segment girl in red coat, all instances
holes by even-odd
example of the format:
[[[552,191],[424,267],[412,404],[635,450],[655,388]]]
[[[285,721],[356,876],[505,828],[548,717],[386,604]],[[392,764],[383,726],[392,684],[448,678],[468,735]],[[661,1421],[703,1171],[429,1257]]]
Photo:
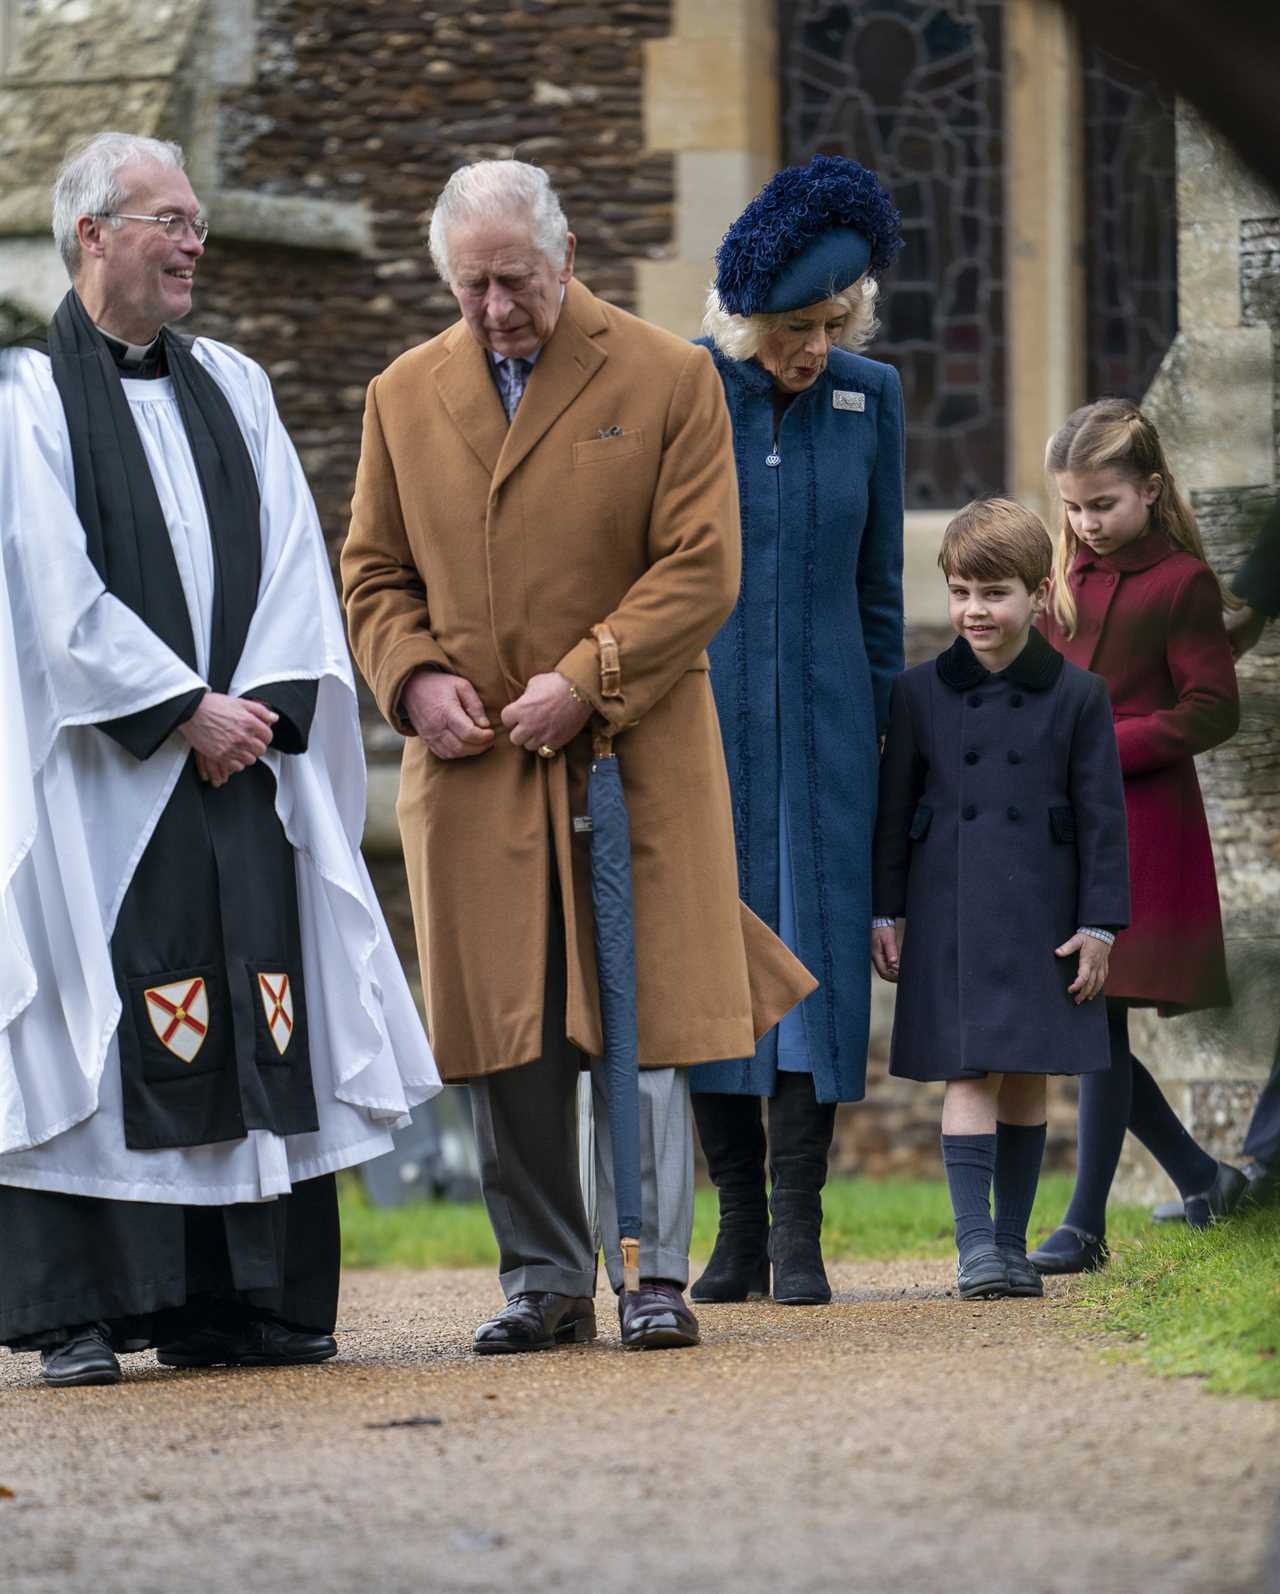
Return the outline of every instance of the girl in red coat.
[[[1071,662],[1103,676],[1109,685],[1125,788],[1132,902],[1131,925],[1115,945],[1106,986],[1111,1068],[1081,1077],[1076,1188],[1062,1224],[1030,1258],[1042,1272],[1065,1273],[1094,1269],[1106,1259],[1104,1211],[1127,1129],[1131,1130],[1167,1171],[1184,1199],[1187,1222],[1199,1228],[1234,1208],[1247,1186],[1242,1174],[1208,1155],[1181,1125],[1153,1078],[1129,1050],[1128,1015],[1132,1007],[1156,1007],[1164,1015],[1229,1003],[1219,902],[1210,839],[1193,757],[1231,737],[1239,721],[1233,658],[1221,615],[1226,597],[1206,560],[1194,515],[1175,485],[1154,426],[1127,400],[1104,399],[1075,411],[1048,443],[1047,463],[1064,504],[1051,603],[1043,626],[1049,639]]]

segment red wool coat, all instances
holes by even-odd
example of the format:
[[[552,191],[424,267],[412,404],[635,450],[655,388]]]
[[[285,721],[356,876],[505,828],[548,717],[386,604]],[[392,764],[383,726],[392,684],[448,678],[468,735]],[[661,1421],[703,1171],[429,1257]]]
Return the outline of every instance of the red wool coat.
[[[1164,1013],[1225,1005],[1230,1001],[1214,860],[1193,757],[1230,738],[1239,724],[1238,696],[1233,659],[1223,624],[1218,586],[1208,567],[1155,531],[1104,558],[1081,546],[1069,575],[1080,613],[1075,637],[1066,639],[1051,613],[1042,624],[1049,641],[1072,662],[1103,676],[1109,687],[1125,786],[1132,912],[1131,927],[1117,937],[1105,994],[1157,1005]]]

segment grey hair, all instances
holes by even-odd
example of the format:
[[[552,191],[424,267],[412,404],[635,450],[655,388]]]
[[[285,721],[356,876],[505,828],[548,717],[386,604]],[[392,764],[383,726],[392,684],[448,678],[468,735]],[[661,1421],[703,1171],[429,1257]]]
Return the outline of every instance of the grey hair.
[[[478,161],[455,171],[440,194],[433,211],[429,231],[429,248],[435,267],[443,281],[450,282],[447,233],[457,223],[506,220],[514,213],[527,215],[533,244],[558,270],[563,266],[568,250],[568,222],[545,170],[517,160]]]
[[[69,148],[55,179],[52,198],[53,235],[66,268],[74,280],[82,262],[76,225],[81,217],[107,214],[128,202],[128,191],[120,180],[120,172],[129,165],[147,161],[178,171],[185,169],[185,154],[177,143],[115,131],[103,131]]]
[[[707,295],[702,331],[728,359],[743,361],[756,357],[767,337],[793,319],[797,312],[743,316],[733,314],[723,309],[713,285]],[[878,284],[874,278],[866,276],[826,301],[840,305],[849,316],[836,342],[837,346],[853,353],[862,349],[872,340],[879,328],[877,313]]]

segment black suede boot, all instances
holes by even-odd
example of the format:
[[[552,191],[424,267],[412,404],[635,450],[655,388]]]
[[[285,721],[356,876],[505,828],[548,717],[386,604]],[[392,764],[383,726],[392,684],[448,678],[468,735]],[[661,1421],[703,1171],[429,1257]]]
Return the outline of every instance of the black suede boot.
[[[693,1111],[712,1182],[717,1187],[720,1209],[719,1228],[713,1252],[705,1270],[690,1290],[691,1299],[698,1303],[739,1301],[769,1295],[768,1214],[765,1180],[765,1138],[759,1097],[752,1095],[693,1093]]]
[[[826,1180],[828,1155],[834,1127],[835,1105],[817,1102],[811,1074],[778,1071],[776,1092],[769,1105],[769,1160],[772,1185],[769,1255],[773,1271],[773,1298],[781,1304],[826,1304],[832,1297],[824,1266],[820,1242],[822,1218],[821,1191]]]

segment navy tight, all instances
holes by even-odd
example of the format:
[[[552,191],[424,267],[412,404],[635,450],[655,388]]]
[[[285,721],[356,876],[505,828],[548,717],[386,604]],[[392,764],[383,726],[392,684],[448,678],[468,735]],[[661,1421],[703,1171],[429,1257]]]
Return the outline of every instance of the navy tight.
[[[1127,1130],[1131,1131],[1164,1168],[1184,1198],[1205,1192],[1214,1181],[1218,1166],[1181,1124],[1150,1073],[1129,1051],[1128,1008],[1123,1001],[1107,1001],[1111,1064],[1108,1070],[1083,1075],[1080,1082],[1076,1185],[1064,1222],[1099,1237],[1105,1233],[1106,1205]]]

